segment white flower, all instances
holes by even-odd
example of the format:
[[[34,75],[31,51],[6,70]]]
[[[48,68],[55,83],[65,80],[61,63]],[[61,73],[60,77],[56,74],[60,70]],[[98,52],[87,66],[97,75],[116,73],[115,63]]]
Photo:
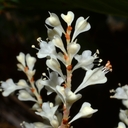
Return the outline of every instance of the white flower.
[[[22,101],[32,101],[37,102],[37,100],[35,98],[30,95],[30,93],[29,93],[25,90],[20,90],[18,95],[18,99]]]
[[[122,100],[122,104],[127,108],[128,108],[128,100]]]
[[[50,17],[47,18],[45,22],[47,22],[45,23],[53,27],[59,26],[61,24],[59,19],[57,15],[54,13],[50,13],[49,11]]]
[[[55,115],[56,109],[57,111],[58,106],[50,107],[50,103],[48,102],[44,102],[42,106],[42,110],[44,111],[38,112],[34,112],[38,115],[39,115],[44,118],[50,121],[50,123],[53,127],[54,128],[58,128],[59,123],[57,117]]]
[[[107,77],[106,79],[105,74],[107,69],[106,69],[102,67],[98,67],[100,68],[96,68],[92,70],[87,70],[87,71],[83,80],[83,81],[75,91],[74,93],[76,93],[89,85],[99,84],[104,83],[107,81]]]
[[[77,54],[80,49],[80,45],[76,43],[77,41],[76,39],[75,41],[68,44],[67,46],[67,50],[71,60],[72,62],[72,60],[76,54]]]
[[[120,120],[126,124],[127,126],[128,124],[128,110],[120,110],[119,116]]]
[[[112,96],[109,97],[111,98],[124,99],[128,99],[128,96],[124,89],[122,87],[118,87],[115,91],[115,94]]]
[[[60,99],[56,99],[56,100],[60,100],[61,98],[61,100],[63,103],[64,104],[68,105],[66,106],[70,108],[74,102],[75,102],[81,98],[83,96],[80,94],[76,94],[72,92],[69,88],[65,88],[61,86],[57,85],[59,86],[56,86],[58,96]]]
[[[34,64],[35,66],[36,58],[31,56],[29,55],[31,54],[27,54],[26,57],[26,63],[29,69],[32,70],[33,70]]]
[[[65,79],[65,78],[61,70],[61,67],[59,62],[58,61],[58,60],[53,59],[55,58],[49,58],[51,59],[47,59],[46,64],[49,68],[56,72],[64,79]]]
[[[44,87],[44,84],[41,84],[42,79],[38,79],[35,84],[36,84],[37,90],[38,88],[38,90],[39,95],[41,91]]]
[[[75,30],[73,34],[72,41],[70,42],[73,42],[76,37],[81,33],[87,31],[92,27],[90,25],[87,21],[88,17],[89,18],[88,16],[85,20],[83,17],[79,17],[76,22],[75,26]]]
[[[68,103],[71,107],[71,105],[82,97],[82,95],[80,94],[76,94],[72,92],[69,88],[66,88],[65,91],[65,96],[66,100],[65,98],[67,104]]]
[[[86,70],[92,69],[93,65],[94,67],[93,61],[94,63],[94,60],[98,58],[97,56],[98,52],[97,54],[98,50],[93,56],[92,53],[90,50],[86,50],[84,51],[83,51],[82,55],[77,55],[74,57],[78,62],[73,69],[74,70],[79,69],[77,68],[82,68]]]
[[[35,70],[33,70],[34,64],[35,66],[36,58],[31,56],[29,55],[31,54],[27,54],[25,57],[25,54],[21,52],[20,52],[18,56],[17,55],[17,59],[20,63],[17,64],[17,67],[21,70],[26,73],[30,80],[32,78],[35,73]]]
[[[74,121],[80,118],[88,118],[92,116],[92,114],[98,111],[97,109],[93,109],[91,108],[91,104],[87,102],[84,102],[81,108],[78,113],[69,123],[70,124]]]
[[[18,56],[16,57],[19,62],[25,67],[26,66],[25,61],[25,54],[21,52],[20,52]]]
[[[51,40],[55,37],[53,36],[60,36],[61,37],[62,36],[62,32],[59,31],[58,28],[55,28],[51,29],[46,26],[47,29],[48,39]]]
[[[40,81],[41,85],[45,85],[45,86],[47,90],[47,94],[51,94],[52,92],[56,92],[56,87],[57,85],[61,85],[64,81],[59,75],[58,77],[58,73],[54,72],[50,72],[52,73],[49,73],[49,79],[46,80],[42,80]]]
[[[2,87],[4,91],[3,91],[2,95],[5,96],[5,97],[9,95],[13,92],[20,89],[26,88],[29,86],[18,83],[18,85],[15,84],[12,79],[9,79],[4,82],[2,81],[1,87]],[[21,81],[20,80],[20,82],[21,82]]]
[[[45,22],[47,25],[57,28],[60,32],[65,33],[64,30],[61,25],[60,21],[58,17],[55,13],[50,13],[49,11],[50,17],[47,18]]]
[[[56,55],[57,55],[55,47],[53,43],[52,42],[46,43],[48,42],[42,41],[42,40],[38,38],[37,40],[38,40],[40,44],[40,48],[38,54],[37,52],[37,57],[40,58],[44,58],[48,56],[50,56],[52,58],[56,59]]]
[[[29,52],[26,56],[26,57],[25,59],[25,54],[21,52],[20,52],[18,56],[16,57],[19,62],[24,66],[22,67],[26,67],[26,66],[31,70],[33,70],[34,64],[35,66],[36,58],[31,56],[30,56]]]
[[[126,128],[125,124],[123,122],[119,122],[118,125],[118,127],[116,128]]]
[[[72,11],[68,11],[67,15],[61,14],[62,19],[66,22],[69,27],[74,19],[74,13]]]
[[[61,40],[60,36],[56,36],[58,35],[54,36],[53,41],[52,39],[52,43],[57,47],[59,48],[64,52],[62,53],[66,53],[66,51],[63,44],[62,39]]]

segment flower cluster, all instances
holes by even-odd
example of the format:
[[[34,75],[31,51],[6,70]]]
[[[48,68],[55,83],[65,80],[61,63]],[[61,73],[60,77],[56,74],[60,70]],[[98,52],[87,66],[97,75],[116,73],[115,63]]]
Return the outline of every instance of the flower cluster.
[[[79,111],[75,116],[70,118],[70,110],[73,104],[74,103],[79,100],[83,96],[79,92],[86,87],[92,85],[105,83],[107,80],[105,74],[113,70],[109,60],[105,66],[100,66],[101,60],[98,56],[99,52],[98,50],[93,55],[90,50],[86,50],[81,53],[83,54],[78,54],[81,45],[77,43],[76,37],[81,33],[87,31],[91,28],[90,24],[87,21],[89,17],[85,18],[80,16],[75,23],[75,27],[73,30],[71,25],[74,19],[74,13],[68,10],[67,15],[61,13],[61,18],[66,22],[67,26],[66,31],[62,26],[58,16],[54,13],[49,12],[50,16],[45,20],[48,36],[47,41],[43,41],[40,37],[37,39],[40,48],[36,48],[33,44],[32,47],[38,50],[37,57],[41,59],[46,57],[46,64],[48,68],[48,76],[47,73],[42,73],[42,77],[35,81],[34,76],[36,71],[34,67],[36,61],[35,57],[30,56],[30,54],[25,55],[22,51],[17,57],[18,63],[17,65],[19,70],[23,71],[27,75],[28,80],[21,79],[18,83],[14,83],[12,79],[8,79],[7,81],[1,81],[1,87],[3,96],[7,96],[18,89],[18,99],[22,101],[30,101],[34,102],[32,109],[35,110],[35,113],[43,118],[43,122],[39,122],[31,123],[24,122],[20,125],[24,128],[72,128],[71,123],[80,118],[87,118],[91,117],[93,113],[97,112],[97,109],[93,109],[90,103],[86,102],[83,103]],[[76,89],[75,91],[72,91],[72,78],[73,72],[81,67],[85,72],[86,72],[82,82]],[[45,88],[47,91],[47,95],[50,95],[55,92],[56,96],[54,102],[46,101],[48,102],[43,102],[43,98],[41,94],[41,90]],[[66,72],[65,75],[61,68],[62,64],[64,65]],[[94,69],[94,61],[98,61],[97,67]],[[77,62],[76,65],[71,64],[74,58]],[[63,35],[65,38],[65,40],[62,40]]]
[[[122,122],[118,123],[120,124],[123,125],[118,128],[122,127],[120,128],[126,128],[125,123],[128,127],[128,85],[120,86],[120,83],[118,88],[114,90],[115,89],[110,90],[111,93],[115,93],[114,94],[113,96],[110,96],[110,98],[114,98],[122,100],[122,104],[126,107],[126,110],[120,109],[119,116],[119,117]]]

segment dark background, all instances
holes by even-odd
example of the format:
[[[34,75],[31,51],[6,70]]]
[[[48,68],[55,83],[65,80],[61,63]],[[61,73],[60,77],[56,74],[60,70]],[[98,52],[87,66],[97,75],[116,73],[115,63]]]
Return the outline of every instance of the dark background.
[[[74,128],[85,128],[83,127],[92,128],[112,128],[116,127],[119,121],[118,114],[120,108],[124,108],[122,105],[120,100],[110,99],[110,95],[109,90],[117,87],[119,82],[123,85],[128,83],[127,75],[128,71],[128,45],[127,47],[128,39],[128,23],[127,16],[128,12],[126,10],[124,15],[118,12],[116,13],[113,11],[112,13],[102,10],[96,10],[98,6],[98,3],[92,6],[96,9],[92,11],[90,5],[90,9],[81,7],[68,8],[71,6],[67,3],[60,2],[62,9],[50,5],[49,3],[49,7],[45,6],[45,2],[38,1],[38,4],[33,2],[27,3],[16,0],[8,1],[2,0],[0,3],[0,80],[4,81],[9,78],[11,78],[16,82],[22,78],[26,78],[24,74],[18,71],[16,66],[17,62],[16,57],[20,52],[29,53],[36,57],[36,50],[31,48],[31,45],[35,44],[38,48],[38,43],[36,39],[41,36],[44,41],[47,37],[45,25],[45,19],[49,16],[48,11],[55,13],[59,16],[62,13],[66,14],[69,9],[75,13],[75,20],[80,16],[86,17],[90,16],[89,20],[88,20],[91,25],[91,30],[82,34],[78,36],[78,42],[81,46],[81,52],[86,49],[90,49],[94,53],[98,48],[100,52],[100,56],[103,60],[104,65],[109,59],[113,67],[113,72],[106,74],[108,79],[107,83],[102,85],[98,85],[90,86],[81,91],[83,96],[81,100],[74,104],[70,115],[74,116],[78,111],[83,101],[91,102],[92,108],[98,109],[98,112],[94,114],[91,118],[87,119],[80,119],[73,123]],[[15,96],[11,96],[4,98],[0,93],[0,128],[18,128],[20,122],[25,121],[31,122],[40,121],[41,119],[33,114],[29,109],[29,108],[33,103],[19,102]],[[84,76],[84,72],[80,69],[73,74],[74,79],[73,84],[74,86],[78,86]],[[42,60],[38,60],[36,65],[37,73],[34,79],[38,79],[43,71],[45,71],[45,65]],[[99,2],[99,7],[100,6],[100,0]],[[123,10],[119,12],[123,12]]]

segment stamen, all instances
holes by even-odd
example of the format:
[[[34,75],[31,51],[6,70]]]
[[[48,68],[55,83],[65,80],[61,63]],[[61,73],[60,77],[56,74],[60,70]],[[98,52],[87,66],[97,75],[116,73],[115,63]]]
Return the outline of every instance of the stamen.
[[[40,50],[34,46],[36,45],[32,45],[31,47],[37,50]]]
[[[106,65],[105,66],[102,70],[105,74],[109,72],[112,72],[112,64],[111,66],[110,61],[107,61]]]
[[[112,64],[111,66],[110,61],[107,61],[106,66],[105,64],[106,69],[107,69],[112,72]]]
[[[47,73],[42,73],[42,75],[48,79],[51,79],[45,74]]]

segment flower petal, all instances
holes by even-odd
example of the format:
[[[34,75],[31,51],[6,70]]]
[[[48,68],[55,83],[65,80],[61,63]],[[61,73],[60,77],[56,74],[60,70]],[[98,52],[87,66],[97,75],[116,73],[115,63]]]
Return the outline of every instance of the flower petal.
[[[66,22],[69,27],[74,19],[74,13],[72,11],[68,11],[67,15],[61,14],[62,19]]]
[[[88,17],[89,18],[88,16],[85,20],[83,17],[79,17],[76,22],[74,34],[73,32],[72,42],[71,40],[72,43],[74,39],[81,33],[87,31],[92,27],[90,25],[87,21]]]
[[[52,59],[48,59],[46,62],[46,65],[51,69],[56,72],[64,79],[65,79],[65,78],[62,72],[60,67],[60,63],[56,60],[54,58],[50,58]]]
[[[87,102],[84,102],[79,112],[78,113],[69,123],[70,124],[74,121],[80,118],[88,118],[89,117],[94,113],[98,111],[97,109],[93,109],[91,108],[91,104]]]
[[[96,68],[92,70],[87,70],[86,74],[83,80],[83,81],[75,91],[74,93],[76,93],[89,85],[99,84],[104,83],[107,81],[107,77],[106,79],[104,71],[102,71],[103,67],[98,67],[100,68]]]
[[[18,95],[18,99],[22,101],[32,101],[37,102],[37,100],[33,97],[25,90],[20,90]]]
[[[31,56],[29,55],[31,54],[27,54],[26,57],[26,61],[27,65],[30,70],[33,70],[34,64],[35,66],[36,58]]]
[[[16,56],[17,60],[25,67],[26,66],[25,61],[25,54],[21,52],[20,52],[18,56]]]

